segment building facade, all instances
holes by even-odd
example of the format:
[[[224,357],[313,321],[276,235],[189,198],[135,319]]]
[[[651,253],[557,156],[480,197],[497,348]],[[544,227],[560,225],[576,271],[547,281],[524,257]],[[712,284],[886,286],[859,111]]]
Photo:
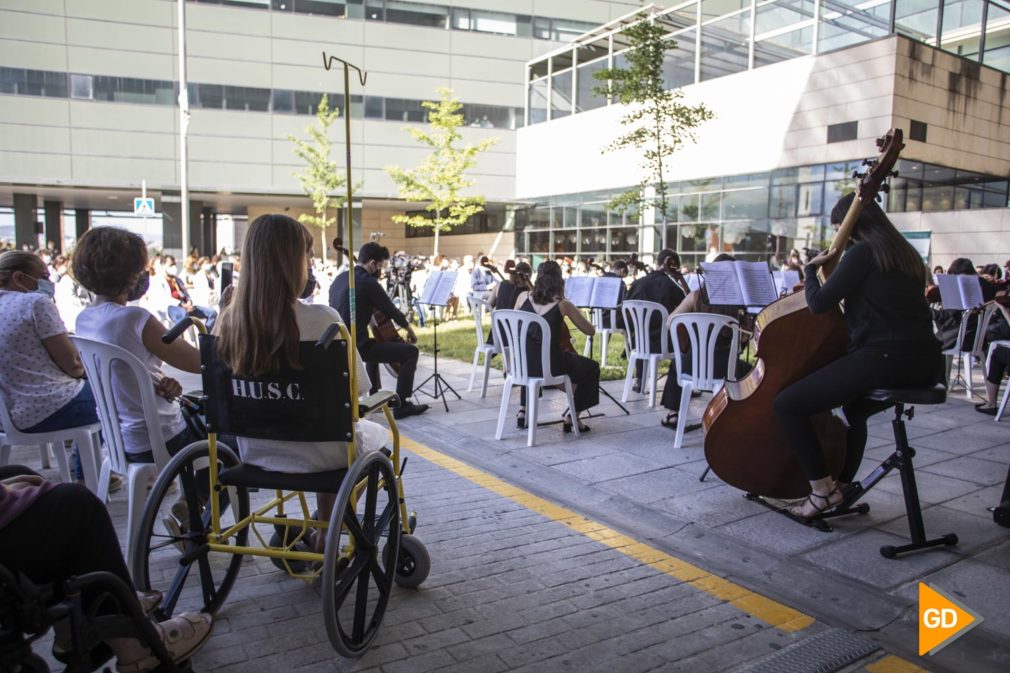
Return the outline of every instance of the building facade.
[[[527,125],[517,133],[517,197],[531,205],[517,220],[517,249],[537,259],[551,255],[608,258],[636,252],[645,258],[662,247],[676,248],[690,265],[724,251],[752,259],[786,253],[792,248],[818,248],[829,237],[827,216],[838,197],[853,186],[852,172],[876,152],[873,140],[894,126],[904,131],[906,146],[883,207],[935,263],[945,264],[958,255],[1002,263],[1010,254],[1007,207],[1010,166],[1010,111],[1007,107],[1006,41],[1010,15],[999,3],[917,3],[915,13],[907,3],[854,4],[817,1],[720,2],[706,0],[647,10],[678,45],[665,56],[664,81],[672,88],[681,86],[687,104],[705,103],[716,115],[697,131],[698,141],[669,158],[666,178],[671,198],[665,220],[656,210],[608,212],[603,205],[615,195],[639,183],[643,175],[635,152],[601,152],[617,134],[626,108],[593,91],[595,71],[623,63],[623,21],[615,21],[527,64]]]
[[[211,0],[186,3],[187,74],[191,116],[188,132],[191,241],[204,251],[216,248],[214,220],[218,214],[249,216],[282,209],[296,215],[310,206],[293,174],[302,167],[287,136],[302,136],[322,93],[329,93],[331,104],[343,107],[342,75],[323,68],[322,52],[348,60],[369,73],[365,87],[351,86],[352,165],[361,198],[358,238],[376,235],[392,248],[430,250],[430,239],[411,236],[388,216],[423,205],[402,203],[383,168],[388,165],[415,166],[426,153],[402,129],[425,119],[421,101],[436,99],[436,87],[450,86],[463,104],[467,140],[496,136],[502,141],[482,156],[472,174],[489,203],[489,218],[467,225],[472,234],[445,237],[445,250],[475,252],[493,242],[509,217],[514,199],[514,132],[523,122],[523,69],[526,61],[638,6],[632,0],[446,0],[440,3],[387,0]],[[164,248],[181,245],[179,151],[177,2],[166,0],[1,0],[0,5],[0,205],[14,221],[18,243],[31,243],[40,235],[59,244],[67,231],[85,229],[94,213],[129,210],[145,179],[162,223]],[[342,128],[334,130],[334,158],[340,161],[344,153]]]

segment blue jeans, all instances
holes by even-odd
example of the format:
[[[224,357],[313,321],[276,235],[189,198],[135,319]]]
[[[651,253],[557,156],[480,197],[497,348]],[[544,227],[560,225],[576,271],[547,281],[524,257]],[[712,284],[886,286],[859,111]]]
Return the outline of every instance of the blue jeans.
[[[188,313],[179,305],[167,307],[167,314],[170,320],[173,324],[177,323],[189,315],[204,320],[208,331],[212,330],[217,318],[218,312],[212,308],[194,305],[192,310]]]
[[[34,426],[22,431],[28,433],[37,433],[54,431],[78,427],[99,422],[97,415],[96,402],[89,384],[86,380],[82,389],[71,401],[42,421]],[[71,456],[71,471],[75,480],[83,480],[84,476],[81,464],[79,449],[75,441]],[[57,448],[62,451],[62,446]]]

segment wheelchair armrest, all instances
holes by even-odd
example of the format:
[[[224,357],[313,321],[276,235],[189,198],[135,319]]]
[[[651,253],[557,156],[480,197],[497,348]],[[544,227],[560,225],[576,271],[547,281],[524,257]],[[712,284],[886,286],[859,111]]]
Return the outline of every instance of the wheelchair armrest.
[[[359,417],[364,417],[380,409],[387,404],[391,406],[398,406],[399,400],[395,392],[381,390],[376,393],[360,399],[358,403]]]

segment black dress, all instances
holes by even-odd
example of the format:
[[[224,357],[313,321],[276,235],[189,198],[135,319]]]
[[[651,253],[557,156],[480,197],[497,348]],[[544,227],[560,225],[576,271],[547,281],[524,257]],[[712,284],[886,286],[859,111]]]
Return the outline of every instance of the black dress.
[[[600,369],[599,364],[595,361],[572,352],[562,350],[560,344],[561,327],[563,318],[559,305],[555,305],[541,316],[550,326],[550,335],[549,354],[552,374],[556,376],[561,375],[568,375],[575,386],[574,397],[575,411],[580,412],[599,404],[599,391]],[[529,340],[526,345],[528,368],[530,376],[542,376],[544,369],[541,359],[542,335],[536,326],[532,326],[529,331]],[[536,313],[531,300],[527,298],[520,310]],[[525,405],[525,387],[521,394],[521,403]]]
[[[493,308],[496,310],[501,309],[512,310],[519,295],[525,290],[521,289],[515,285],[509,280],[504,280],[499,284],[495,300],[495,304]],[[491,329],[486,340],[489,345],[495,343],[493,331]]]

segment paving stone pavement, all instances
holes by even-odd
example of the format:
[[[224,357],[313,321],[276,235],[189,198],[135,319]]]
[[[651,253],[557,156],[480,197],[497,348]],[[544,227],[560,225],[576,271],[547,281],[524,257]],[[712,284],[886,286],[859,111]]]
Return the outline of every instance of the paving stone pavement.
[[[917,468],[927,533],[957,532],[960,545],[890,561],[879,556],[878,546],[906,538],[900,483],[892,474],[870,496],[871,514],[837,521],[834,533],[822,533],[793,523],[747,500],[713,476],[697,481],[705,466],[700,432],[688,433],[683,449],[672,449],[672,432],[659,426],[660,410],[650,410],[638,395],[628,417],[604,397],[603,417],[588,420],[593,432],[577,439],[554,424],[540,429],[533,448],[513,422],[515,398],[502,441],[493,438],[502,385],[494,371],[487,399],[465,392],[469,364],[440,361],[440,370],[464,398],[450,398],[448,415],[439,402],[425,415],[400,422],[405,436],[423,446],[405,451],[408,506],[419,513],[418,535],[432,554],[432,574],[419,591],[396,589],[375,645],[358,661],[336,657],[325,636],[319,589],[289,578],[264,559],[248,560],[215,625],[213,637],[195,659],[196,671],[482,671],[730,671],[835,627],[862,634],[880,645],[878,652],[842,671],[1010,671],[1010,620],[1005,615],[1010,567],[1010,532],[993,524],[985,507],[995,504],[1010,458],[1006,427],[976,413],[961,396],[938,408],[919,408],[909,426],[913,446],[922,448]],[[547,507],[531,504],[549,502],[706,572],[814,618],[799,631],[773,626],[725,596],[660,569],[566,524]],[[916,582],[927,581],[959,599],[986,618],[982,626],[930,659],[915,657]],[[871,427],[866,463],[888,455],[889,419],[879,417]],[[564,396],[548,391],[542,399],[544,421],[558,418]],[[109,509],[124,540],[125,492],[114,495]],[[452,465],[453,459],[499,478],[477,479]],[[37,452],[18,447],[14,458],[37,465]],[[692,414],[700,417],[706,398],[692,402]],[[511,484],[527,496],[505,497]],[[620,381],[605,385],[618,398]],[[421,381],[432,360],[422,357]],[[182,376],[188,389],[199,382]]]

